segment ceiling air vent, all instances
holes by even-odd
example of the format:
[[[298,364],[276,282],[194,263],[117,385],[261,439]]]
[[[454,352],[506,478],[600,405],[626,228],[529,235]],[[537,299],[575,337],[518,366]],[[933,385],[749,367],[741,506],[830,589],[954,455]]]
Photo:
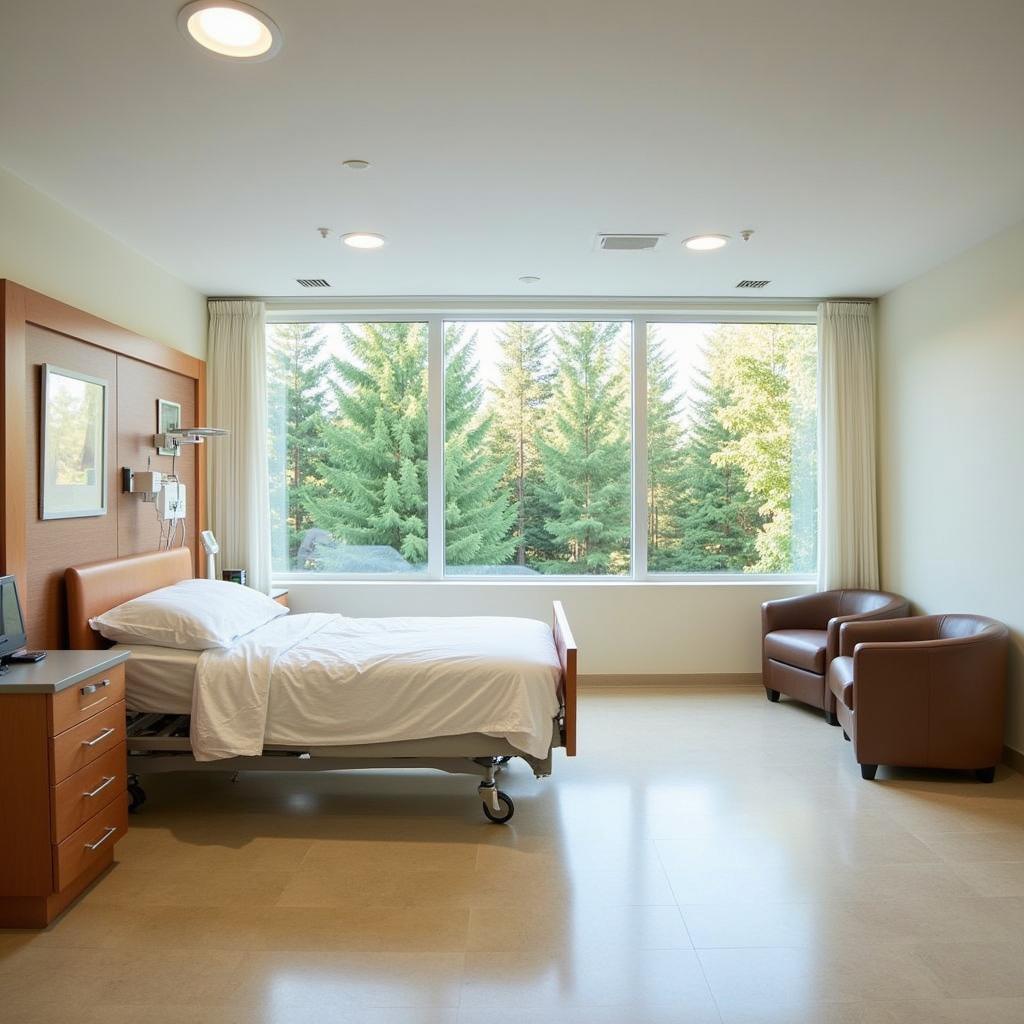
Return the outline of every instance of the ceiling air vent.
[[[739,281],[735,287],[738,289],[759,289],[763,288],[770,283],[770,280],[761,280],[746,279]]]
[[[602,233],[597,236],[597,246],[599,250],[625,252],[653,250],[665,236],[664,234],[618,234]]]
[[[298,285],[304,288],[326,288],[330,287],[330,283],[326,279],[319,278],[315,279],[296,279]]]

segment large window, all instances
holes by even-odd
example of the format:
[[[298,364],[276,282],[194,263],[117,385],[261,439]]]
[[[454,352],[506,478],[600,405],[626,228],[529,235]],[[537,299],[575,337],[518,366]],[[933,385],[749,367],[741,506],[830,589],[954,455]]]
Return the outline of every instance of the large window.
[[[758,323],[650,323],[647,336],[647,475],[648,567],[650,572],[722,572],[801,573],[814,571],[816,561],[816,327],[804,324]]]
[[[631,421],[630,326],[629,322],[503,321],[445,323],[445,566],[450,574],[585,575],[629,574],[631,523]]]
[[[274,323],[268,326],[268,386],[274,570],[279,574],[540,577],[668,578],[669,574],[800,574],[814,571],[816,542],[816,329],[809,323],[710,323],[583,319],[446,319],[434,316],[407,322]]]
[[[424,571],[427,561],[427,327],[425,323],[361,323],[280,324],[269,326],[267,352],[273,564],[275,571],[305,571],[335,573],[407,573]]]

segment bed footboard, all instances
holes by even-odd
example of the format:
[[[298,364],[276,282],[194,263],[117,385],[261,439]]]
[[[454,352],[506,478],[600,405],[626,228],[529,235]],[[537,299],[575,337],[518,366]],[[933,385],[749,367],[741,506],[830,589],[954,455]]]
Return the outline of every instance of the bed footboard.
[[[564,709],[563,742],[567,756],[576,756],[577,710],[577,648],[562,603],[558,601],[553,601],[553,638],[562,673],[560,696]]]

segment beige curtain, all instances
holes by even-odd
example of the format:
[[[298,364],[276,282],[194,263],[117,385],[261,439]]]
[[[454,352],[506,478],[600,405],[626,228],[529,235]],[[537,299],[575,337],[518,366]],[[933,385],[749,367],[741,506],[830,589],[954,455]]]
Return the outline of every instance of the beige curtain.
[[[819,352],[818,376],[819,418],[819,589],[850,588],[877,589],[879,582],[877,534],[876,484],[876,355],[873,322],[873,303],[829,301],[818,306]]]
[[[208,446],[210,528],[220,544],[219,569],[245,569],[249,586],[268,594],[271,574],[267,431],[265,305],[257,301],[210,301],[209,306],[208,367],[208,424],[229,429],[228,437],[214,439]]]

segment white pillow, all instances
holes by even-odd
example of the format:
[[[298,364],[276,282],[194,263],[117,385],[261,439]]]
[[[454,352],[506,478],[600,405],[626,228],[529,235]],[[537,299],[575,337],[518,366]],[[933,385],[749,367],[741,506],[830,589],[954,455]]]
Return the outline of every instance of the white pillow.
[[[243,585],[206,579],[191,579],[148,593],[118,606],[90,620],[90,625],[106,638],[119,643],[142,644],[189,650],[230,647],[236,640],[289,610],[262,593]]]

